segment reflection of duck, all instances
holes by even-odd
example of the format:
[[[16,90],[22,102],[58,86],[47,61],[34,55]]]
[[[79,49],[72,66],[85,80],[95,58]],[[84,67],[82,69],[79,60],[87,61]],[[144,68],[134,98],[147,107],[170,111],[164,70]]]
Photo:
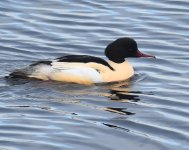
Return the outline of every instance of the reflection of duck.
[[[111,82],[124,80],[130,78],[134,73],[133,68],[128,62],[125,58],[132,57],[155,57],[150,55],[144,54],[138,50],[136,41],[130,38],[120,38],[111,43],[107,46],[105,50],[105,54],[109,60],[108,62],[100,58],[92,56],[84,55],[73,55],[65,56],[55,59],[51,61],[40,61],[33,64],[23,69],[17,70],[10,74],[10,77],[14,78],[17,77],[26,77],[39,79],[46,80],[53,80],[66,82],[70,82],[82,84],[91,84],[96,83]]]
[[[110,97],[111,100],[123,101],[127,101],[128,102],[129,101],[136,102],[140,100],[138,94],[137,96],[134,92],[130,93],[132,92],[119,91],[115,90],[111,90],[110,92],[112,95]],[[136,93],[140,93],[142,92],[138,92]]]
[[[126,108],[115,108],[111,107],[107,107],[103,109],[106,111],[107,111],[119,114],[124,115],[133,115],[136,114],[128,111],[126,111]]]
[[[136,102],[140,100],[138,95],[135,94],[135,92],[122,91],[121,89],[119,90],[112,90],[114,89],[110,90],[110,95],[106,97],[110,98],[111,101],[122,102],[120,103],[127,102],[125,103],[132,102]],[[124,108],[107,107],[103,110],[109,111],[111,112],[120,114],[125,115],[134,115],[135,113],[128,111]],[[139,93],[141,92],[136,92]]]

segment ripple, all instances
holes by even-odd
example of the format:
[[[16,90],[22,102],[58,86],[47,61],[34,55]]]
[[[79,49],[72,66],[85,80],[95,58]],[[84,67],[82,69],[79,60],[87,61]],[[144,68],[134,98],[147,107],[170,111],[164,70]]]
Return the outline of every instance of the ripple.
[[[185,0],[176,1],[170,0],[156,2],[152,0],[142,1],[103,0],[99,1],[80,0],[76,1],[64,0],[54,0],[44,1],[40,0],[24,1],[21,3],[17,0],[0,1],[0,17],[1,21],[0,26],[0,61],[1,65],[0,69],[1,73],[0,78],[0,134],[1,138],[0,143],[0,149],[6,150],[11,149],[39,149],[44,150],[61,149],[97,149],[110,150],[117,149],[121,150],[125,148],[146,150],[147,149],[161,150],[165,149],[178,150],[189,150],[188,143],[189,136],[188,131],[188,106],[189,108],[188,97],[189,82],[188,59],[188,43],[189,39],[188,32],[188,8],[189,2]],[[135,69],[135,75],[130,81],[92,86],[88,86],[72,84],[63,84],[59,82],[47,82],[31,80],[25,80],[11,81],[4,79],[12,70],[26,66],[34,61],[51,59],[68,54],[88,54],[104,58],[104,48],[112,41],[117,38],[126,36],[132,37],[136,39],[139,45],[139,49],[147,53],[155,55],[157,59],[129,59]]]

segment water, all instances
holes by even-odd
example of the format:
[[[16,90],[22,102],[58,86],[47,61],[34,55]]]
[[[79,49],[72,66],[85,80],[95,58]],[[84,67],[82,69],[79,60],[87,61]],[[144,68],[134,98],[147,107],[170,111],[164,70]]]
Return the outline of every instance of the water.
[[[189,55],[188,51],[189,35],[188,19],[189,9],[189,2],[186,0],[161,0],[157,1],[153,0],[143,0],[135,2],[131,0],[124,1],[120,0],[113,1],[109,0],[98,0],[94,1],[84,0],[50,0],[46,1],[40,0],[25,1],[13,0],[0,1],[0,66],[0,149],[5,150],[32,150],[36,149],[45,150],[59,149],[114,150],[136,149],[145,150],[189,150],[189,132],[189,103],[188,99],[189,81]],[[8,75],[11,71],[17,68],[21,68],[35,61],[43,59],[51,59],[67,54],[87,54],[100,57],[105,59],[103,52],[107,44],[120,37],[133,37],[138,43],[141,51],[155,55],[158,59],[129,59],[135,68],[135,75],[132,81],[96,86],[88,86],[55,82],[33,81],[23,82],[10,82],[5,80],[4,76]]]

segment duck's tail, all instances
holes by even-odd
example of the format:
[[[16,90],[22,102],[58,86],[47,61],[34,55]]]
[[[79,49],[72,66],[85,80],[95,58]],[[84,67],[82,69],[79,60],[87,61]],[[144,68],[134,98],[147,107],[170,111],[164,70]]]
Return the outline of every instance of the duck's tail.
[[[35,78],[44,80],[48,80],[48,75],[51,70],[51,61],[39,61],[41,62],[37,62],[33,64],[32,64],[29,66],[22,69],[18,69],[9,74],[8,78],[16,79],[18,78],[22,79],[31,78]]]
[[[9,74],[8,78],[16,78],[14,79],[19,78],[29,78],[29,76],[28,72],[24,69],[19,69],[17,70],[16,70]]]

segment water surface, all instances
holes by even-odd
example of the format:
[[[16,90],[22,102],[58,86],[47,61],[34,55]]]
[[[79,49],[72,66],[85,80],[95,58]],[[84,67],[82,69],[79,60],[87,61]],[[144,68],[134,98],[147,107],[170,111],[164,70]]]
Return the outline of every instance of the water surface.
[[[143,0],[135,2],[132,0],[122,1],[124,0],[98,0],[94,1],[84,0],[50,0],[46,1],[40,0],[25,1],[13,0],[7,0],[5,1],[0,1],[0,73],[0,149],[5,150],[32,150],[36,149],[45,150],[59,149],[114,150],[136,149],[145,150],[188,150],[189,132],[189,109],[188,93],[189,85],[189,55],[188,51],[189,35],[188,19],[189,9],[189,2],[186,0],[169,0],[165,1]],[[26,66],[35,61],[47,59],[51,59],[68,54],[87,54],[104,58],[104,49],[107,44],[120,37],[133,37],[138,43],[141,51],[155,55],[158,59],[129,59],[136,71],[135,75],[131,81],[104,85],[88,86],[55,82],[34,81],[20,82],[12,82],[6,81],[4,77],[8,75],[12,70]]]

